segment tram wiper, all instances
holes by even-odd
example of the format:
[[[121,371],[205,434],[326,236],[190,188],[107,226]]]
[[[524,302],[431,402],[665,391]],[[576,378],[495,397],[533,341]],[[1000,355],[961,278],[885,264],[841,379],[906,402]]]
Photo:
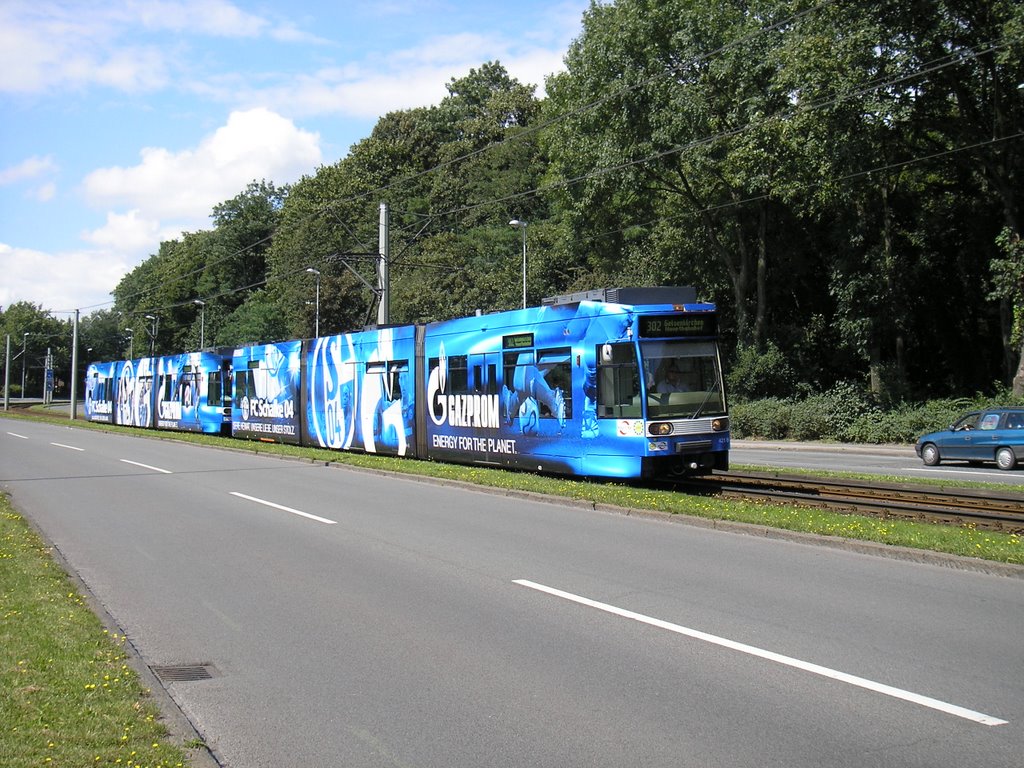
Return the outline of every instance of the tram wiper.
[[[696,420],[701,413],[708,402],[711,396],[715,393],[718,388],[719,383],[717,379],[711,388],[707,392],[703,400],[694,413],[690,418]]]

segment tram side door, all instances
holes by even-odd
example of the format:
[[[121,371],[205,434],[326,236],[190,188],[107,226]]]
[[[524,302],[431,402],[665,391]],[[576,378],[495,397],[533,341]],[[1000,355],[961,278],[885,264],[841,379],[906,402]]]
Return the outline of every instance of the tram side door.
[[[484,395],[498,395],[500,383],[498,376],[501,363],[501,354],[497,353],[473,354],[470,359],[471,377],[470,384],[474,393]]]
[[[221,362],[221,372],[220,381],[222,390],[221,393],[221,399],[223,418],[221,429],[221,433],[227,435],[231,435],[233,377],[232,374],[233,360],[229,357]]]
[[[492,402],[499,393],[502,383],[500,379],[502,360],[502,356],[500,352],[472,354],[469,360],[469,389],[475,395],[486,396],[486,402]],[[504,462],[506,457],[492,455],[489,447],[485,452],[486,460]],[[487,429],[478,433],[477,437],[482,437],[492,433]],[[492,443],[488,441],[484,444],[488,446]]]

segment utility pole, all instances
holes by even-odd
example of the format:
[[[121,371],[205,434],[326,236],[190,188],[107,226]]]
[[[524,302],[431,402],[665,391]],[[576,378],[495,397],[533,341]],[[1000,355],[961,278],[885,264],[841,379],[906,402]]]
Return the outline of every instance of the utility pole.
[[[75,313],[73,329],[72,356],[70,391],[70,404],[69,417],[72,422],[77,418],[77,389],[78,367],[78,333],[79,309],[75,309]]]
[[[387,202],[381,202],[380,207],[379,232],[379,251],[377,273],[377,287],[379,299],[377,322],[379,326],[389,325],[390,319],[389,263],[390,258],[389,239],[389,211]]]
[[[10,370],[10,334],[6,334],[6,353],[5,372],[4,395],[4,411],[9,410],[9,392]],[[22,391],[22,396],[24,399],[24,394]]]
[[[48,347],[44,363],[44,379],[43,400],[44,404],[51,404],[53,399],[54,383],[53,361],[52,348]]]

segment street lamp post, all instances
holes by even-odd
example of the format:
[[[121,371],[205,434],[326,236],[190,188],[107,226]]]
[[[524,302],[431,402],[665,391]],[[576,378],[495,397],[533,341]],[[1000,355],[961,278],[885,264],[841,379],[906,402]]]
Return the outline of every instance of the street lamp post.
[[[129,350],[129,360],[133,359],[133,350],[134,332],[133,328],[126,328],[125,332],[129,334],[129,341],[130,345]]]
[[[155,357],[155,342],[157,334],[159,316],[149,315],[145,315],[145,319],[151,321],[151,329],[149,330],[150,340],[150,357]]]
[[[201,327],[200,350],[202,350],[205,346],[205,302],[201,300],[197,299],[193,300],[193,304],[199,306],[201,311]]]
[[[521,229],[522,235],[522,308],[526,309],[526,288],[527,266],[527,245],[526,234],[527,222],[518,219],[514,219],[509,222],[510,226]]]
[[[27,339],[29,333],[25,332],[23,335],[23,350],[22,355],[23,361],[21,387],[21,396],[24,400],[25,395],[26,375],[26,361]]]
[[[320,292],[320,271],[313,268],[307,268],[306,272],[315,276],[316,282],[315,317],[315,329],[314,338],[319,338],[319,314]]]

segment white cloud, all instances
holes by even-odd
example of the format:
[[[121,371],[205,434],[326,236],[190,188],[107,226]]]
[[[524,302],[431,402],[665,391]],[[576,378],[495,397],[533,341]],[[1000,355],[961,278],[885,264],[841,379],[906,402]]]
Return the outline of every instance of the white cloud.
[[[53,182],[48,182],[32,190],[30,197],[39,202],[50,202],[56,195],[56,186]]]
[[[279,184],[289,183],[312,171],[322,161],[318,135],[299,129],[290,121],[266,109],[259,108],[231,114],[226,124],[202,140],[196,148],[177,152],[161,148],[142,149],[140,163],[131,167],[115,167],[96,170],[87,176],[83,186],[87,199],[95,206],[129,205],[143,220],[184,219],[191,223],[208,217],[213,206],[237,195],[251,181],[264,179]]]
[[[0,285],[0,306],[5,307],[16,301],[26,300],[30,296],[32,302],[48,310],[65,310],[109,302],[111,290],[131,267],[127,262],[104,251],[81,250],[55,253],[47,253],[0,243],[0,271],[5,275]]]
[[[119,15],[127,22],[138,22],[149,29],[180,32],[190,32],[222,37],[258,37],[271,25],[266,19],[245,12],[232,3],[221,0],[186,0],[178,2],[166,0],[134,0],[121,9]]]
[[[168,80],[166,54],[158,45],[147,46],[120,39],[119,31],[108,13],[91,5],[13,1],[0,3],[0,90],[15,93],[36,93],[54,86],[77,88],[92,84],[106,85],[129,91],[159,87]]]
[[[11,184],[22,181],[34,179],[54,172],[58,169],[52,156],[48,155],[43,157],[35,156],[30,157],[18,164],[4,169],[0,169],[0,186]]]
[[[201,36],[220,38],[269,38],[288,43],[323,43],[318,37],[301,32],[289,21],[276,22],[247,12],[225,0],[111,0],[105,3],[83,0],[76,2],[45,0],[1,0],[0,5],[0,92],[31,94],[54,88],[78,89],[98,84],[129,93],[159,89],[171,83],[174,73],[185,67],[187,39]],[[176,37],[168,41],[168,32]]]
[[[468,34],[434,39],[420,46],[392,53],[386,63],[373,61],[339,67],[326,67],[312,73],[264,87],[253,87],[251,82],[229,77],[215,86],[211,83],[201,87],[207,95],[224,101],[252,105],[267,105],[283,114],[307,117],[327,115],[338,115],[374,120],[391,111],[436,105],[448,94],[446,86],[451,79],[463,77],[487,61],[498,59],[512,77],[525,84],[537,86],[539,96],[543,95],[545,76],[564,68],[561,50],[530,46],[509,49],[497,41]]]
[[[79,233],[87,248],[49,253],[0,243],[0,307],[28,296],[50,310],[110,306],[110,292],[125,274],[158,250],[159,242],[179,237],[181,232],[207,228],[212,207],[241,193],[250,181],[265,179],[279,185],[292,182],[321,164],[319,136],[296,127],[292,122],[264,108],[232,113],[225,124],[201,140],[195,148],[176,152],[160,148],[143,149],[137,166],[99,169],[86,177],[83,187],[90,204],[107,209],[104,225]],[[3,172],[8,178],[29,177],[52,166],[48,158],[33,158]]]
[[[94,231],[86,231],[81,234],[82,239],[108,251],[118,251],[129,254],[145,252],[147,248],[152,248],[154,242],[158,242],[160,234],[160,222],[155,219],[147,219],[142,216],[137,208],[122,214],[108,211],[106,225]]]

